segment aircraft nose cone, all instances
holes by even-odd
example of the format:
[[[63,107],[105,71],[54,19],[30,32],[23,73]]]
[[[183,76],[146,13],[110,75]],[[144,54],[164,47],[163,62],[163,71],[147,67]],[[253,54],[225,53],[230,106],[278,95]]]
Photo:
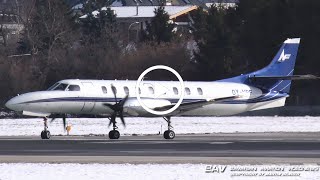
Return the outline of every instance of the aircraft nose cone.
[[[11,110],[17,110],[18,100],[17,102],[18,98],[17,97],[13,97],[13,98],[6,102],[5,106]]]
[[[14,110],[11,108],[13,108],[12,104],[13,106],[11,99],[10,100],[6,102],[5,106],[9,109]]]

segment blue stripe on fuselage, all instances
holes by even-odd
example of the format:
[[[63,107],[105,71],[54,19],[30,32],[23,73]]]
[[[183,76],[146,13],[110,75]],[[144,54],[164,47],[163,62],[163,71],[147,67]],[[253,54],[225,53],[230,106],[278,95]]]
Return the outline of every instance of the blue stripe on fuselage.
[[[29,101],[20,103],[20,104],[29,103],[33,103],[52,102],[103,102],[116,102],[115,98],[110,98],[90,97],[64,97],[62,98],[52,98]],[[256,103],[269,101],[285,97],[288,97],[288,94],[284,93],[274,92],[268,92],[258,97],[250,99],[242,100],[228,100],[218,101],[215,103],[220,104],[239,104]],[[195,101],[206,100],[204,99],[185,99],[181,102],[184,103],[191,102]],[[172,103],[176,103],[180,100],[177,98],[174,98],[170,99],[165,99]],[[122,99],[121,98],[117,98],[117,102],[118,101]]]

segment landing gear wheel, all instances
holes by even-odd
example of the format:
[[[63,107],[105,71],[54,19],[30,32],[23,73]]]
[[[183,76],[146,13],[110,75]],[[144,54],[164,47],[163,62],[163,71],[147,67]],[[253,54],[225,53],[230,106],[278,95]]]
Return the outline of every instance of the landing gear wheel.
[[[44,129],[41,133],[41,139],[50,139],[51,135],[49,130],[47,130],[48,126],[47,125],[47,119],[45,116],[43,120],[44,120]]]
[[[165,139],[174,139],[175,135],[174,131],[170,130],[166,130],[164,133],[164,135],[163,135]]]
[[[51,136],[50,131],[47,130],[43,130],[41,133],[41,138],[44,139],[50,139]]]
[[[109,138],[112,139],[119,139],[120,135],[120,132],[116,130],[111,130],[109,133]]]
[[[171,125],[171,117],[163,117],[167,123],[168,125],[168,130],[165,131],[163,135],[164,138],[167,139],[174,139],[175,135],[174,131],[172,130],[173,128]]]

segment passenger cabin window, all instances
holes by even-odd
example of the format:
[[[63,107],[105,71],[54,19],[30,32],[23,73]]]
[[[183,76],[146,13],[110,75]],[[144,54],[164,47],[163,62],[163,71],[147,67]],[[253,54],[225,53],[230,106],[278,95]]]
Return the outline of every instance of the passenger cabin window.
[[[191,92],[189,88],[187,86],[185,89],[186,94],[189,95],[191,94]]]
[[[129,89],[126,85],[124,88],[124,91],[127,96],[128,94],[129,96]]]
[[[198,93],[199,95],[203,95],[203,92],[201,88],[197,88]]]
[[[60,83],[62,84],[60,84],[52,89],[52,91],[63,91],[67,88],[68,84]]]
[[[80,91],[80,86],[76,85],[69,85],[67,89],[65,90],[68,91]]]
[[[141,94],[141,90],[142,89],[138,88],[139,90],[139,94]]]
[[[178,89],[175,87],[173,87],[173,91],[175,95],[178,95]]]
[[[107,88],[104,86],[100,87],[102,88],[102,92],[105,94],[107,94]]]
[[[152,94],[154,94],[154,90],[153,87],[148,87],[149,92]]]

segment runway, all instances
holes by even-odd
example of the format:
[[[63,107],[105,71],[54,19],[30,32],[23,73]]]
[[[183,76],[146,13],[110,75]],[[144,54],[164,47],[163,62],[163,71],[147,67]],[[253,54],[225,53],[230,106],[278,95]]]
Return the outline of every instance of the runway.
[[[90,163],[94,162],[99,163],[187,163],[252,164],[279,163],[301,164],[302,163],[320,163],[320,132],[312,133],[225,133],[213,134],[191,135],[177,135],[174,140],[164,140],[161,135],[134,136],[123,136],[118,140],[110,140],[105,136],[54,136],[49,140],[42,140],[36,136],[4,136],[0,137],[0,162],[69,162]]]

